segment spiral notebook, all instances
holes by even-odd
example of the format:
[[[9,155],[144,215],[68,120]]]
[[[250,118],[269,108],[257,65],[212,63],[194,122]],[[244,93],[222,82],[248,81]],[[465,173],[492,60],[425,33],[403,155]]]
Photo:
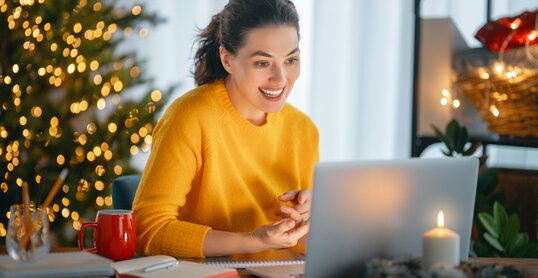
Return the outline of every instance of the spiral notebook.
[[[205,258],[202,263],[221,267],[241,269],[254,267],[275,266],[300,265],[304,265],[304,256],[289,249],[282,249],[278,250],[271,250],[263,252],[251,254],[239,254],[230,256],[216,257]]]

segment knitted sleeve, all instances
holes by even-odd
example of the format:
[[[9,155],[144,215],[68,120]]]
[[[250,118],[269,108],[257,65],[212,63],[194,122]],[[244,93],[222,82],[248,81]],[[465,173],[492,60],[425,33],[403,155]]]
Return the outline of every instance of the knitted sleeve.
[[[201,168],[202,163],[201,150],[201,128],[195,116],[185,111],[185,106],[176,100],[168,109],[156,126],[153,135],[152,149],[133,203],[133,209],[136,221],[137,237],[137,251],[143,255],[164,254],[179,257],[203,257],[203,243],[209,227],[183,221],[178,213],[179,207],[185,205],[187,195],[191,189],[192,182]]]

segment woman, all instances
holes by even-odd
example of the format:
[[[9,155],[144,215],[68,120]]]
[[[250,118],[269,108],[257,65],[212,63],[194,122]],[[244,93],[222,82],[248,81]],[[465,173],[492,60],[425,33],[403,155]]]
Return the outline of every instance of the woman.
[[[154,129],[152,150],[133,204],[137,227],[138,254],[166,254],[179,257],[201,257],[255,252],[293,246],[307,234],[314,164],[318,161],[318,133],[316,127],[308,117],[286,102],[300,71],[300,63],[298,14],[290,0],[231,0],[219,14],[215,15],[199,37],[199,47],[195,57],[195,79],[198,87],[175,100],[167,110]]]

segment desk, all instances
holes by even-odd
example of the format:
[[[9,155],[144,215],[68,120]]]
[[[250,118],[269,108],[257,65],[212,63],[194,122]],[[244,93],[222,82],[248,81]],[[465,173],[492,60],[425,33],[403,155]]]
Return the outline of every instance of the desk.
[[[531,259],[519,258],[469,258],[469,262],[486,263],[494,263],[512,265],[525,270],[527,277],[538,277],[538,259],[536,258]]]
[[[516,258],[469,258],[469,261],[473,263],[494,263],[512,265],[525,270],[527,277],[538,277],[538,258],[534,259]],[[51,252],[76,251],[80,250],[75,247],[52,247]],[[0,254],[7,254],[5,246],[0,246]],[[246,274],[240,271],[241,277],[242,277]]]

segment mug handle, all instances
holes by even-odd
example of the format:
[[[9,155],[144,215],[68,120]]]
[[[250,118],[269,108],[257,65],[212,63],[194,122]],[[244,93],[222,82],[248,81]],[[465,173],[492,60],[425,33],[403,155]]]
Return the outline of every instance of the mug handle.
[[[84,223],[82,224],[78,233],[78,243],[80,250],[89,252],[94,253],[98,252],[97,251],[97,248],[94,246],[93,248],[85,249],[84,242],[84,229],[87,228],[97,228],[98,225],[97,222],[91,222],[87,223]]]

